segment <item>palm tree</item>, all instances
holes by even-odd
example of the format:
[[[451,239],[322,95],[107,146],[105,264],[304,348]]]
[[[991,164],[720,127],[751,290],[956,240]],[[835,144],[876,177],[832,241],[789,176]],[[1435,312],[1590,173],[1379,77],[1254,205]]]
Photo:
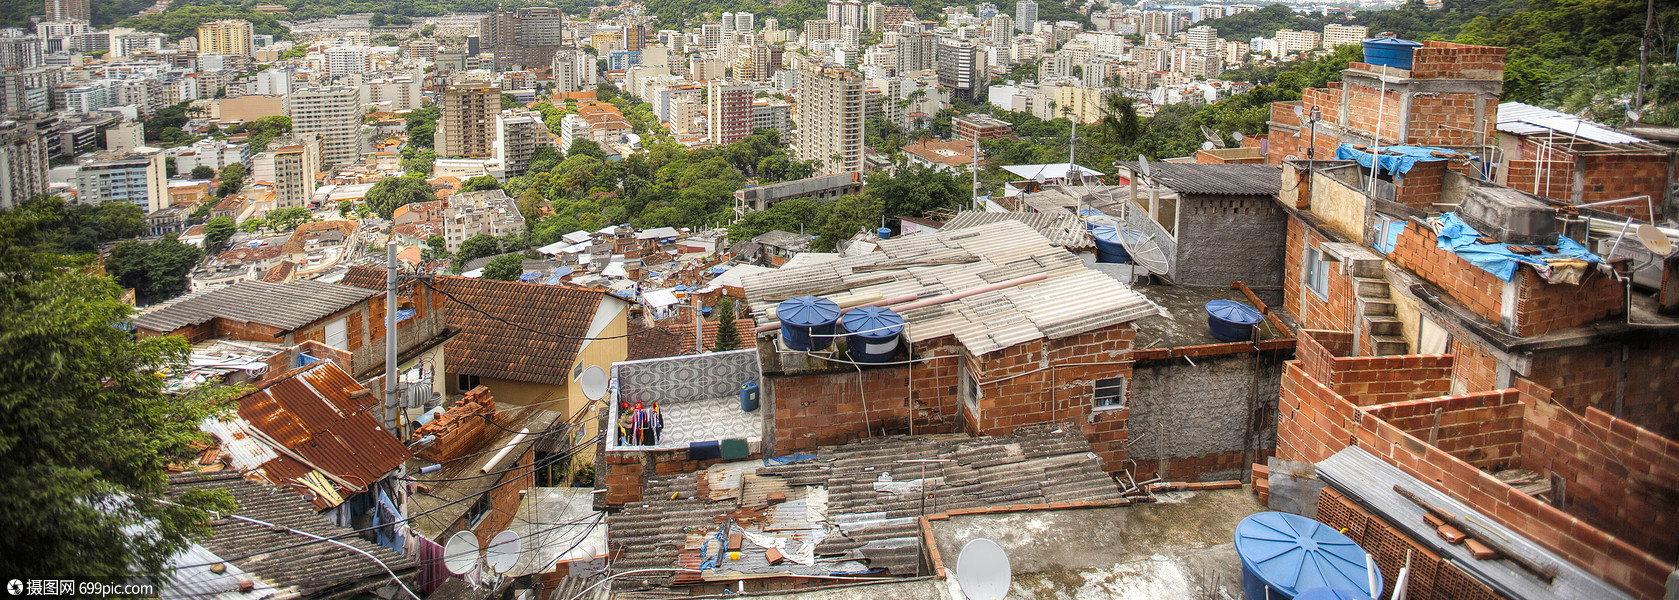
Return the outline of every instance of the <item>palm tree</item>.
[[[1099,127],[1113,142],[1122,145],[1129,145],[1135,142],[1141,132],[1141,123],[1131,99],[1126,97],[1120,91],[1112,91],[1105,96],[1103,104],[1103,115]]]

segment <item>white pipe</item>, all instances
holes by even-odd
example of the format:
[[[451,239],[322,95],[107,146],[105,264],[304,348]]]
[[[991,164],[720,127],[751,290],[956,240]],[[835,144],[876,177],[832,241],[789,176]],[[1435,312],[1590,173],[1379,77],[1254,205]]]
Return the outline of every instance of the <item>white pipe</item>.
[[[530,434],[529,428],[523,428],[519,434],[515,436],[512,440],[493,456],[481,469],[481,473],[488,473],[494,470],[499,463],[511,452],[513,448],[523,442]]]

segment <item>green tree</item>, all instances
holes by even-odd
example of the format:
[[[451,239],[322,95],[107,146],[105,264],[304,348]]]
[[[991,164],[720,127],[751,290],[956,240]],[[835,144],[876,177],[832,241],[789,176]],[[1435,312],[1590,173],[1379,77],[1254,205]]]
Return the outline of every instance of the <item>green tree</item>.
[[[568,158],[579,156],[586,156],[604,161],[607,157],[605,153],[596,142],[589,140],[577,140],[572,143],[566,154]]]
[[[283,232],[292,230],[302,224],[313,220],[313,215],[309,209],[301,207],[291,207],[270,211],[267,216],[268,223],[277,231]]]
[[[440,235],[433,235],[427,239],[426,244],[431,253],[434,258],[439,258],[446,257],[450,254],[447,250],[447,242],[445,237]]]
[[[428,149],[433,147],[436,124],[441,115],[441,109],[436,105],[414,110],[405,115],[405,126],[409,145]]]
[[[0,357],[0,407],[8,416],[0,426],[0,513],[9,530],[0,543],[0,570],[15,573],[49,573],[77,577],[160,577],[166,560],[194,539],[209,535],[207,512],[155,503],[165,489],[164,464],[184,461],[197,450],[191,445],[205,438],[197,428],[202,419],[216,414],[229,392],[208,387],[179,396],[164,395],[158,370],[185,361],[190,345],[179,336],[136,340],[115,325],[129,320],[133,310],[121,303],[122,290],[109,279],[78,268],[87,261],[37,251],[32,245],[45,225],[40,212],[10,211],[0,214]],[[178,501],[199,508],[231,512],[238,506],[224,493],[187,495]]]
[[[826,206],[826,214],[817,231],[818,236],[811,248],[816,251],[833,251],[839,242],[845,241],[858,232],[871,230],[880,225],[883,214],[883,202],[874,196],[858,194],[837,199]]]
[[[737,329],[733,299],[724,295],[718,302],[715,309],[715,317],[719,320],[716,337],[714,351],[723,351],[739,349],[742,342]]]
[[[215,170],[210,167],[204,165],[200,165],[193,168],[190,173],[190,177],[194,179],[205,180],[215,177]]]
[[[220,174],[220,185],[217,192],[220,197],[225,197],[237,192],[241,189],[247,170],[244,164],[236,162],[225,167]]]
[[[548,145],[541,145],[532,153],[527,173],[546,173],[561,163],[565,158],[558,148]]]
[[[518,107],[520,104],[518,101],[513,95],[503,93],[500,97],[501,104],[500,106],[501,110],[506,110]]]
[[[237,226],[233,219],[229,217],[223,216],[210,219],[205,226],[205,247],[207,251],[213,251],[227,241],[237,231]]]
[[[140,304],[151,304],[172,298],[186,291],[189,283],[187,276],[203,257],[205,252],[196,247],[182,244],[172,236],[150,244],[143,244],[133,240],[121,242],[112,248],[105,262],[106,271],[121,285],[135,289]]]
[[[502,252],[500,240],[487,234],[478,234],[464,241],[460,246],[455,258],[461,265],[484,257],[493,256]]]
[[[523,273],[522,260],[520,254],[505,254],[492,259],[483,269],[482,278],[503,281],[517,281]]]
[[[501,182],[494,177],[489,175],[484,175],[467,179],[458,190],[459,193],[463,193],[475,191],[494,190],[502,189]]]
[[[337,205],[337,210],[341,218],[349,219],[354,212],[354,203],[350,200],[342,200]]]
[[[247,219],[239,224],[239,231],[248,233],[258,231],[267,227],[269,223],[264,219]]]
[[[381,218],[390,219],[393,211],[398,207],[408,204],[436,200],[431,186],[422,179],[406,176],[383,179],[370,188],[364,197],[367,204],[377,212]]]

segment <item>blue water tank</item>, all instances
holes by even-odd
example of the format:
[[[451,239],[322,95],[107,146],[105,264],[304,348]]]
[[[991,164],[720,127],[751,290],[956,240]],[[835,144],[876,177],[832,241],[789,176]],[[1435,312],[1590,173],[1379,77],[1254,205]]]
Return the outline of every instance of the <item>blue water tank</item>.
[[[1252,341],[1254,334],[1253,327],[1261,321],[1263,316],[1258,310],[1249,304],[1228,300],[1214,300],[1204,305],[1208,315],[1208,326],[1213,337],[1224,342],[1233,342]]]
[[[1243,567],[1243,583],[1246,598],[1287,600],[1295,598],[1305,591],[1323,587],[1356,592],[1372,598],[1380,596],[1382,585],[1379,568],[1376,568],[1376,589],[1371,591],[1365,551],[1349,538],[1330,527],[1312,519],[1281,512],[1260,512],[1244,518],[1235,528],[1234,545]]]
[[[777,317],[780,321],[783,340],[789,349],[802,351],[823,350],[831,345],[836,323],[840,315],[839,305],[831,300],[814,296],[799,296],[784,301],[777,306]]]
[[[1097,252],[1097,259],[1099,263],[1125,263],[1131,261],[1131,256],[1123,244],[1122,234],[1119,228],[1106,226],[1097,226],[1092,229],[1091,233],[1094,239]]]
[[[852,332],[847,337],[848,351],[854,361],[864,363],[880,363],[890,361],[896,354],[899,337],[904,328],[905,320],[894,311],[883,307],[865,306],[851,310],[842,317],[841,324],[845,331]]]
[[[741,409],[744,412],[752,412],[758,409],[760,404],[760,391],[757,382],[747,382],[742,384],[739,394]]]
[[[1368,64],[1411,70],[1413,66],[1413,58],[1415,49],[1424,46],[1420,42],[1393,38],[1371,38],[1363,41],[1364,62]]]
[[[1308,590],[1296,596],[1294,600],[1372,600],[1369,596],[1357,591],[1321,587]]]
[[[885,227],[877,228],[877,238],[883,240],[891,238],[891,232],[890,228]]]

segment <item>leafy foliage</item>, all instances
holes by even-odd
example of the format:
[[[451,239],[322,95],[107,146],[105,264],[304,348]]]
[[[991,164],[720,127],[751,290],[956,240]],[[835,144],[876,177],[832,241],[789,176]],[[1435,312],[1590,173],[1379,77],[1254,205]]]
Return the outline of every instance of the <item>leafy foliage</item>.
[[[200,165],[193,168],[190,173],[190,177],[194,179],[205,180],[215,177],[216,174],[214,169],[208,166]]]
[[[475,191],[496,190],[502,189],[502,185],[495,177],[488,175],[474,177],[466,180],[459,189],[459,193],[463,193]]]
[[[431,186],[422,179],[415,177],[405,176],[384,179],[375,184],[365,195],[365,200],[383,219],[390,219],[394,210],[401,206],[413,203],[431,201],[435,199]]]
[[[186,277],[203,257],[205,253],[197,247],[183,244],[172,237],[166,237],[156,242],[145,244],[132,240],[123,241],[114,246],[106,258],[105,267],[110,276],[123,286],[135,289],[137,300],[143,304],[151,304],[175,297],[186,291],[189,282]]]
[[[136,237],[144,233],[146,227],[144,210],[135,205],[123,202],[113,202],[98,204],[70,204],[58,196],[38,196],[8,210],[0,210],[0,218],[5,218],[9,214],[18,219],[27,219],[32,225],[27,236],[8,238],[8,243],[23,243],[22,249],[50,253],[87,253],[95,251],[102,244],[113,240]]]
[[[292,231],[298,226],[313,220],[313,215],[309,209],[301,207],[292,207],[273,210],[267,214],[267,219],[271,227],[280,232]]]
[[[517,254],[505,254],[492,259],[483,269],[482,278],[503,281],[517,281],[523,273],[522,260],[521,256]]]
[[[237,227],[233,219],[229,217],[223,216],[212,218],[205,226],[205,248],[213,251],[228,240],[236,232]]]
[[[196,36],[198,27],[204,23],[227,19],[237,19],[251,21],[254,34],[274,35],[276,39],[290,39],[289,31],[275,16],[255,10],[253,6],[238,6],[209,2],[196,6],[180,6],[191,0],[177,0],[167,10],[160,13],[131,18],[122,21],[121,25],[139,30],[163,33],[171,39]]]
[[[221,197],[229,196],[239,191],[242,187],[244,178],[247,174],[247,169],[243,163],[235,162],[222,169],[219,176],[220,182],[217,193]]]
[[[486,234],[478,234],[464,241],[457,252],[455,258],[458,265],[463,265],[468,262],[502,253],[501,241],[494,237]]]

